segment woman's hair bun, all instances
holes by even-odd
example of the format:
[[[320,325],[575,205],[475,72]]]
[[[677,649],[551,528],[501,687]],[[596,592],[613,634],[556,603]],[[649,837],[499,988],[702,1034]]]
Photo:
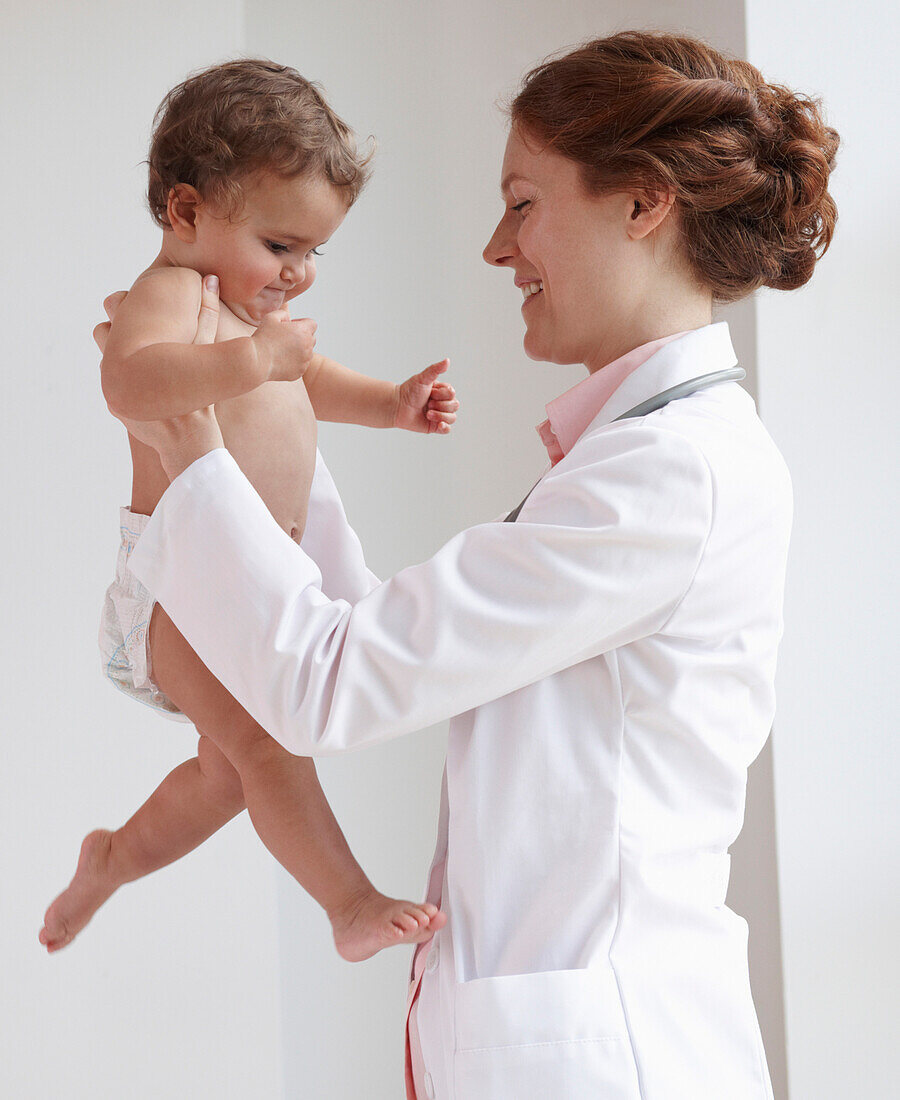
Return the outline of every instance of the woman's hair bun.
[[[687,36],[625,32],[587,43],[563,55],[547,60],[528,73],[510,108],[512,123],[581,165],[586,186],[593,194],[629,189],[650,193],[665,188],[675,191],[686,258],[696,277],[721,301],[735,301],[762,286],[792,290],[805,284],[832,240],[838,212],[827,187],[839,144],[838,133],[826,124],[819,100],[766,81],[755,67]]]
[[[760,82],[754,91],[760,114],[757,162],[763,179],[761,195],[752,190],[746,198],[750,214],[756,216],[761,228],[770,228],[771,239],[764,255],[766,266],[764,285],[779,289],[794,289],[808,282],[818,257],[830,246],[837,218],[836,204],[828,191],[829,176],[834,167],[839,141],[838,133],[824,122],[820,101],[784,87]],[[771,196],[769,207],[764,206],[767,194]]]

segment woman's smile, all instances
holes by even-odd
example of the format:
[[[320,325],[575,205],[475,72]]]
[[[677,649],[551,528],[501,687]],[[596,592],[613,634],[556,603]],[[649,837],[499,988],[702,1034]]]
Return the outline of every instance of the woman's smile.
[[[543,282],[540,278],[527,279],[516,276],[515,285],[522,291],[524,298],[521,308],[524,310],[525,306],[543,292]]]
[[[542,281],[534,281],[526,283],[520,284],[524,297],[522,309],[540,295],[543,293],[543,285]]]

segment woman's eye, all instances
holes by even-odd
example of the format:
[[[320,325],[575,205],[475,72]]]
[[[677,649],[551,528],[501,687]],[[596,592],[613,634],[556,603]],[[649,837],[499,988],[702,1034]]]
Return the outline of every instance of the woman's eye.
[[[521,212],[526,206],[530,204],[530,200],[524,200],[511,208],[516,212]]]

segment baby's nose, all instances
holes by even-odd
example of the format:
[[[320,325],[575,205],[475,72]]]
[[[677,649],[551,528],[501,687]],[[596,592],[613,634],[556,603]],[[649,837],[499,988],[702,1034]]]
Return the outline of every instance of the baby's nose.
[[[294,286],[305,282],[308,280],[310,272],[310,264],[299,261],[287,264],[283,267],[282,274],[282,279]]]

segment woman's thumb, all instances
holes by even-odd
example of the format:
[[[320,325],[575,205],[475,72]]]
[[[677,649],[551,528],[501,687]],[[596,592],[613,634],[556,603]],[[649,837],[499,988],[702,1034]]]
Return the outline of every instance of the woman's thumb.
[[[218,279],[215,275],[208,275],[203,278],[201,293],[201,303],[196,334],[194,340],[194,344],[205,344],[214,342],[218,326],[219,312]]]

